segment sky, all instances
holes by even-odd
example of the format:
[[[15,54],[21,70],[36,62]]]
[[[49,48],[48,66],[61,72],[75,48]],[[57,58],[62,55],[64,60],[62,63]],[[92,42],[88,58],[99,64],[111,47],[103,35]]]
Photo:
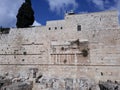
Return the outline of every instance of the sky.
[[[64,19],[65,12],[68,12],[72,10],[76,13],[84,13],[97,12],[109,10],[118,10],[119,13],[120,11],[120,0],[31,0],[32,4],[32,7],[34,11],[34,15],[35,19],[33,26],[35,26],[46,25],[46,21],[55,20]],[[0,26],[5,27],[16,27],[16,16],[21,5],[25,0],[0,0],[1,1],[0,6]]]

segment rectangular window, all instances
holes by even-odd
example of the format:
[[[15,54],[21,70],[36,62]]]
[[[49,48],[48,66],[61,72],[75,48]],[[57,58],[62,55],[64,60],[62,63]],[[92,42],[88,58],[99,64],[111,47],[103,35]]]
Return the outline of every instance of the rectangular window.
[[[63,27],[60,28],[63,29]]]
[[[78,25],[77,27],[77,31],[81,31],[81,25]]]
[[[50,26],[49,29],[50,30],[51,30]]]
[[[57,27],[55,27],[55,30],[57,30]]]

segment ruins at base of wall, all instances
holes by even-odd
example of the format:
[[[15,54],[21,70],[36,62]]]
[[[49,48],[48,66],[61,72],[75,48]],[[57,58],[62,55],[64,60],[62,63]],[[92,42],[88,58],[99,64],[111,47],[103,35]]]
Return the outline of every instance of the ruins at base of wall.
[[[120,44],[120,30],[117,13],[116,11],[108,11],[104,12],[84,14],[66,14],[64,20],[60,20],[50,21],[47,22],[46,26],[35,27],[27,28],[13,28],[6,32],[8,33],[3,33],[3,30],[0,34],[0,73],[4,76],[3,74],[7,73],[10,75],[8,79],[4,79],[9,81],[7,84],[8,86],[5,85],[6,90],[12,90],[15,86],[16,90],[17,90],[18,86],[25,85],[24,89],[25,88],[30,86],[32,86],[32,90],[78,90],[97,90],[101,89],[108,90],[110,89],[107,87],[113,88],[109,90],[119,90],[120,74],[120,48],[119,50]],[[18,80],[17,84],[12,82]],[[33,81],[32,85],[28,83]],[[112,82],[106,82],[110,80]],[[4,82],[3,78],[2,82]],[[115,83],[118,82],[118,84]]]

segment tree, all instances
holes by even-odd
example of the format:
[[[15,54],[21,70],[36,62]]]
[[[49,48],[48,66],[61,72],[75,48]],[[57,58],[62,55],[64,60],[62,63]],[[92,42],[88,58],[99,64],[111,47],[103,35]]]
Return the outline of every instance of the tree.
[[[25,4],[24,2],[20,8],[19,7],[18,13],[16,17],[17,17],[17,23],[16,24],[17,28],[24,28],[28,27],[32,25],[34,21],[34,12],[31,5],[31,0],[25,0]]]

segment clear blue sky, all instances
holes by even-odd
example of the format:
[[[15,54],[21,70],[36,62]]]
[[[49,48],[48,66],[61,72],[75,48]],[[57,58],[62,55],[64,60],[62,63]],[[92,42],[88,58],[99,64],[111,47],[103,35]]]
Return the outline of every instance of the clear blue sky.
[[[120,11],[120,0],[31,0],[33,9],[35,14],[35,21],[34,25],[36,25],[36,26],[40,24],[45,25],[46,23],[46,21],[51,20],[63,19],[64,18],[64,14],[66,11],[75,10],[73,11],[77,13],[81,13],[98,12],[108,10],[116,10]],[[0,7],[0,26],[7,27],[15,27],[16,21],[16,16],[17,12],[21,5],[25,0],[1,0]]]

